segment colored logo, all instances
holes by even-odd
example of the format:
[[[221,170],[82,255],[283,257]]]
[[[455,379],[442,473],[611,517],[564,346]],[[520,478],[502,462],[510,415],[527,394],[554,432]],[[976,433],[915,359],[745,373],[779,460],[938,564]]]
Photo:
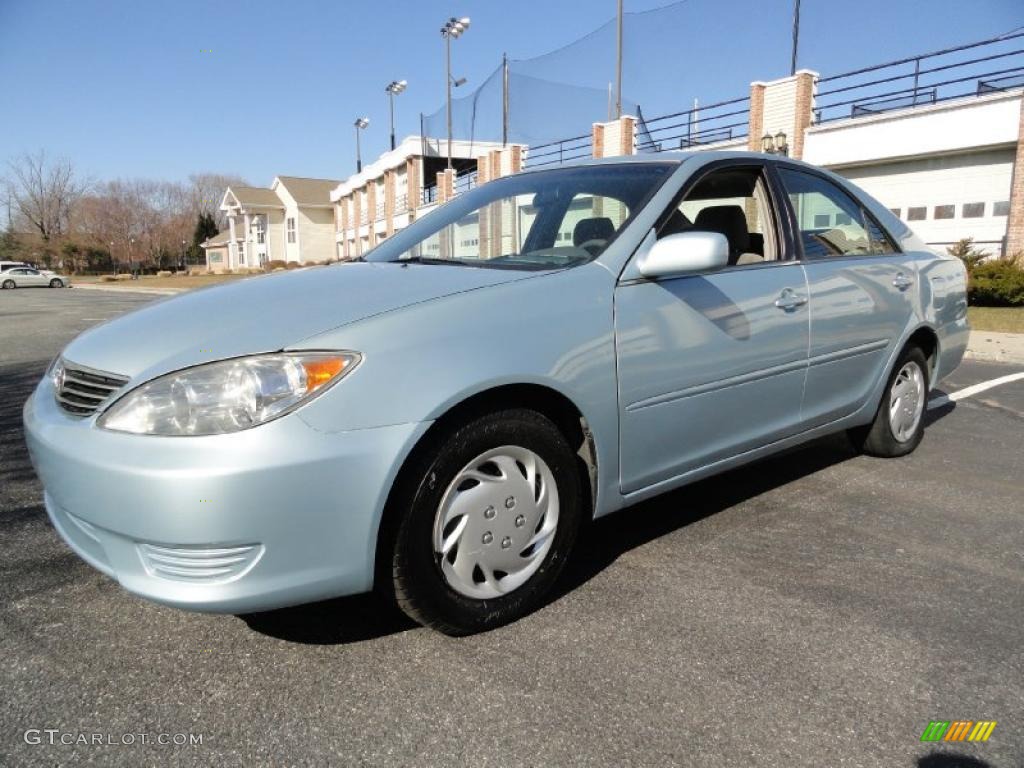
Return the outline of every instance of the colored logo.
[[[996,725],[997,721],[930,721],[919,741],[926,742],[949,741],[960,741],[983,742],[988,740]]]

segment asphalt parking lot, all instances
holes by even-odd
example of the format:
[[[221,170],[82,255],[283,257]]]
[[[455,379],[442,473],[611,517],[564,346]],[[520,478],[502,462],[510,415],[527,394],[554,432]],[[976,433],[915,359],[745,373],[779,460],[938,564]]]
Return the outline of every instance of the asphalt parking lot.
[[[189,614],[134,599],[71,553],[48,523],[21,434],[21,407],[51,358],[80,330],[153,300],[152,296],[71,290],[4,291],[0,303],[0,765],[44,764],[355,765],[576,766],[1024,766],[1024,380],[929,410],[929,426],[921,448],[905,460],[880,460],[854,455],[844,437],[833,438],[670,494],[599,522],[587,533],[554,602],[516,624],[482,636],[455,640],[412,625],[363,596],[246,617]],[[987,743],[926,745],[918,741],[930,720],[996,720],[998,724]],[[939,388],[946,393],[1020,370],[1007,366],[968,362]],[[199,734],[196,745],[142,745],[140,735]],[[115,744],[59,744],[83,735]]]

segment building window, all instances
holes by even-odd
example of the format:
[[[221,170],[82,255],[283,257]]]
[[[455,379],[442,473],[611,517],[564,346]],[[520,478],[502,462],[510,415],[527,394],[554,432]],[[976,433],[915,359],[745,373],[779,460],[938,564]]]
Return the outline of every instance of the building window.
[[[993,216],[1008,216],[1010,206],[1009,201],[998,201],[993,203]]]
[[[898,218],[901,216],[901,208],[893,208],[889,209],[892,214]]]
[[[244,243],[239,242],[237,246],[238,258],[239,264],[245,264],[245,252]]]
[[[257,218],[252,225],[256,235],[256,242],[259,244],[265,244],[265,232],[262,218]]]
[[[815,214],[813,221],[815,228],[824,228],[829,227],[831,222],[831,218],[830,214]]]
[[[296,243],[296,219],[293,217],[288,217],[286,221],[287,237],[287,243]]]
[[[969,203],[963,204],[962,211],[962,218],[977,218],[984,217],[985,203],[978,202],[980,203]]]
[[[933,218],[937,220],[942,219],[951,219],[955,217],[955,205],[940,205],[934,207],[933,214]]]
[[[907,220],[910,221],[926,220],[926,207],[920,206],[922,207],[909,207],[907,210]]]
[[[835,216],[835,226],[849,225],[853,222],[850,215],[845,213],[837,213]]]

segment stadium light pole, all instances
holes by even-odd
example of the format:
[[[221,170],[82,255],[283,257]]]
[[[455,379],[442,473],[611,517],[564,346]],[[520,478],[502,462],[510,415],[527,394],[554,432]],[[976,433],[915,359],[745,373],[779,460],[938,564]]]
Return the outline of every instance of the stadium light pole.
[[[407,87],[407,80],[401,80],[399,81],[393,81],[386,86],[385,90],[388,95],[389,99],[390,129],[390,145],[392,151],[396,148],[394,113],[394,97],[402,93]]]
[[[446,55],[447,131],[447,169],[452,170],[452,93],[453,79],[451,73],[451,39],[460,37],[470,27],[470,20],[467,16],[460,19],[451,17],[441,29],[441,34],[445,41]],[[462,83],[466,82],[462,78]]]
[[[365,117],[359,117],[354,123],[356,139],[357,161],[357,173],[360,173],[362,169],[361,157],[360,134],[361,131],[368,127],[369,123],[369,118]]]
[[[615,105],[616,111],[616,118],[622,117],[622,70],[623,48],[623,0],[618,0],[617,7],[617,47],[616,70],[616,101]]]
[[[794,0],[793,28],[792,33],[791,71],[791,76],[796,73],[800,20],[800,0]]]

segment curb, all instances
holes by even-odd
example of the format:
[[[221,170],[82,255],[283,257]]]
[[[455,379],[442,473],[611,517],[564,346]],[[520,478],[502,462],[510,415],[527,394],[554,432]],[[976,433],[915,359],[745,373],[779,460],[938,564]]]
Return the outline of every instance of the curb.
[[[1018,364],[1024,364],[1024,334],[981,331],[971,331],[968,342],[965,358],[974,360]]]
[[[72,284],[71,288],[83,290],[87,290],[104,291],[118,293],[137,293],[168,296],[182,293],[189,289],[131,287],[119,287],[94,284]]]

